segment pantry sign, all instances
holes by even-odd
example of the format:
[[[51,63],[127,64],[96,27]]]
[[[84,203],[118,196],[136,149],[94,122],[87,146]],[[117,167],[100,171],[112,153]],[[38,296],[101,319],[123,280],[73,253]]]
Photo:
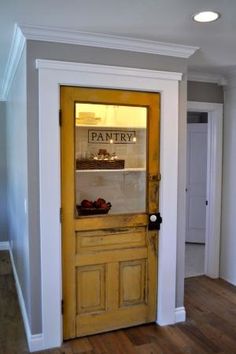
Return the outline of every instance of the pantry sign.
[[[136,131],[124,130],[100,130],[98,129],[94,130],[90,130],[89,128],[88,133],[88,142],[90,143],[103,144],[110,144],[114,143],[115,144],[135,144],[136,142]]]

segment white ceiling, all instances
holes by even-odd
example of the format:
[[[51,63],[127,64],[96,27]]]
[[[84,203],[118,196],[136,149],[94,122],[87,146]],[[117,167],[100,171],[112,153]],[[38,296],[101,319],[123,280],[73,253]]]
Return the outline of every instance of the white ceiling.
[[[15,23],[29,25],[52,26],[82,31],[100,33],[166,42],[201,47],[189,60],[189,70],[215,74],[227,74],[236,67],[236,0],[118,0],[0,0],[0,84],[3,76],[9,53]],[[192,15],[198,11],[212,9],[221,13],[221,18],[216,22],[208,24],[199,24],[192,21]]]

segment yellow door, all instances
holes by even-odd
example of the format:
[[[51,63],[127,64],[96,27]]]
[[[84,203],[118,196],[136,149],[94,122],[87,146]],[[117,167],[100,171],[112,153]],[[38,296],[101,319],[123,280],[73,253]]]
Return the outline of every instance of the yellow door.
[[[62,116],[61,131],[62,228],[64,327],[64,339],[71,338],[154,321],[156,317],[157,273],[157,230],[153,230],[158,209],[159,169],[159,127],[160,123],[159,110],[159,93],[150,93],[104,89],[65,87],[61,88],[61,112]]]

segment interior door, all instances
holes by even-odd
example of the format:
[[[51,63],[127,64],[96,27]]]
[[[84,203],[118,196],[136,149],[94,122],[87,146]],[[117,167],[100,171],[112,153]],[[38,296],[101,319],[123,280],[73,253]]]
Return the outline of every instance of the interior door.
[[[65,87],[61,89],[61,109],[62,119],[61,130],[62,228],[63,265],[64,339],[71,338],[154,321],[156,317],[157,273],[157,235],[155,215],[152,215],[149,227],[150,215],[158,212],[159,166],[159,94],[105,89]]]
[[[186,232],[186,242],[197,243],[205,243],[206,215],[206,196],[207,174],[207,123],[191,123],[187,125],[187,199]]]

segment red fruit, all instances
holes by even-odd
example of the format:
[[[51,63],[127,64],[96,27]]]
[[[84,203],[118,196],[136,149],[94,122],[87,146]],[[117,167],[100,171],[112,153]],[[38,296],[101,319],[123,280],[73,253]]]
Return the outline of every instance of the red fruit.
[[[101,205],[107,202],[102,198],[98,198],[96,202],[97,207],[100,208],[101,208]]]
[[[81,202],[81,206],[84,208],[92,208],[93,206],[93,202],[92,201],[84,200]]]
[[[99,208],[99,205],[96,200],[95,202],[94,200],[93,205],[94,208]]]
[[[102,203],[104,204],[100,204],[100,208],[105,209],[109,208],[108,207],[107,203]]]

